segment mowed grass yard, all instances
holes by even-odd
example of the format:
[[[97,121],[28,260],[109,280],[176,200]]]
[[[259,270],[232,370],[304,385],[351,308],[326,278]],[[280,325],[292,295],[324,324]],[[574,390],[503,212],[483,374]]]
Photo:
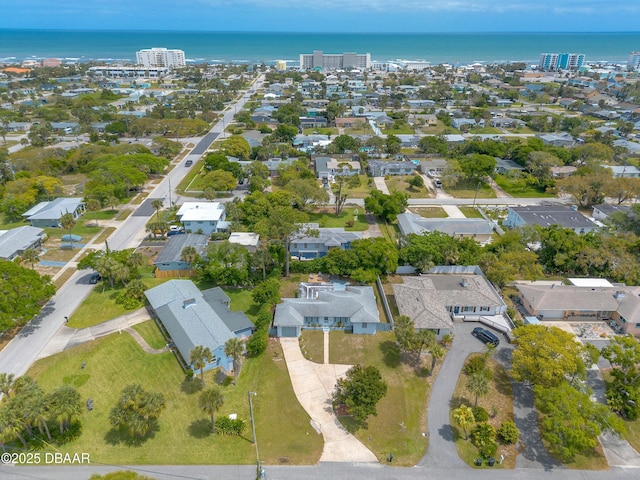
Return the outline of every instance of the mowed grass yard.
[[[364,231],[368,229],[368,225],[364,213],[364,207],[359,208],[355,207],[352,208],[348,207],[343,209],[339,215],[335,215],[335,209],[331,209],[327,208],[319,209],[309,214],[309,221],[313,223],[318,223],[323,228],[345,228],[346,231]],[[354,222],[352,227],[347,226],[347,222],[352,221]],[[356,210],[358,211],[358,216],[354,215]]]
[[[330,334],[330,363],[368,366],[372,365],[378,367],[388,386],[387,395],[377,404],[377,415],[367,418],[368,428],[362,428],[355,431],[355,436],[376,455],[381,463],[385,463],[390,452],[394,453],[394,465],[403,466],[414,466],[426,452],[428,440],[421,434],[427,431],[426,416],[430,384],[434,377],[422,377],[417,375],[414,366],[400,362],[399,353],[393,332],[379,332],[374,335],[355,335],[333,330]],[[353,424],[349,417],[341,417],[342,422],[350,430]],[[430,366],[430,357],[426,363]]]
[[[409,181],[414,175],[399,175],[388,177],[385,182],[390,192],[399,191],[407,194],[411,198],[428,198],[431,196],[428,189],[424,186],[417,188],[410,185]]]
[[[198,408],[199,380],[187,380],[173,353],[169,352],[156,355],[146,354],[128,333],[109,335],[36,362],[28,372],[47,392],[65,382],[77,388],[84,400],[92,397],[95,409],[80,416],[84,432],[79,438],[58,448],[62,453],[88,452],[93,463],[121,464],[255,464],[255,446],[250,442],[251,435],[247,391],[255,391],[254,413],[261,460],[265,464],[314,464],[319,460],[323,445],[322,437],[311,428],[309,418],[295,398],[279,344],[272,340],[263,357],[245,360],[237,386],[222,386],[225,402],[217,415],[236,414],[247,422],[247,429],[242,437],[211,435],[208,416]],[[162,392],[166,406],[160,417],[156,431],[140,444],[132,445],[123,433],[112,429],[108,417],[123,388],[131,383],[140,383],[147,391]],[[144,327],[144,337],[154,344],[163,337],[152,322]],[[206,372],[207,385],[212,385],[214,372]],[[87,368],[80,369],[84,361]]]

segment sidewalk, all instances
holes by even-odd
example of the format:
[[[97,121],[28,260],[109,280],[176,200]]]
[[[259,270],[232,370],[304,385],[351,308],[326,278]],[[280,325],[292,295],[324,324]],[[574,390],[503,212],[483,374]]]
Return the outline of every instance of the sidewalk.
[[[142,308],[137,310],[93,326],[82,329],[76,329],[65,326],[64,325],[49,342],[38,357],[38,359],[47,357],[61,352],[67,349],[96,339],[117,332],[121,332],[134,325],[144,322],[150,318],[146,308]]]
[[[347,462],[351,463],[370,462],[378,462],[376,456],[342,426],[334,415],[332,405],[332,395],[337,379],[345,374],[350,365],[316,364],[305,359],[300,351],[298,338],[279,338],[282,348],[294,391],[298,400],[310,417],[313,423],[318,426],[324,438],[324,447],[320,462]],[[325,349],[328,342],[325,338]]]

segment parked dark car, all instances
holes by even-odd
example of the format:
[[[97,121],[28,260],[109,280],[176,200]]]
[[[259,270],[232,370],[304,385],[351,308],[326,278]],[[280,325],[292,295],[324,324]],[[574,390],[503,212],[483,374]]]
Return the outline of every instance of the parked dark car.
[[[487,330],[480,327],[475,327],[472,332],[472,335],[480,340],[486,344],[491,344],[496,348],[499,344],[499,340],[497,336],[491,332]]]
[[[95,272],[90,276],[89,283],[92,284],[96,284],[102,279],[101,275],[97,272]]]
[[[193,165],[193,161],[191,160],[186,160],[185,163],[185,167],[189,167]]]

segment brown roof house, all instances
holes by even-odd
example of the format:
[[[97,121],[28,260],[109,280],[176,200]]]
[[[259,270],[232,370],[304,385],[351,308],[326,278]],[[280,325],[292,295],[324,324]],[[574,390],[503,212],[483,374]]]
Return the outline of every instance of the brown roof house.
[[[403,284],[393,284],[395,299],[400,315],[407,315],[414,323],[416,328],[434,330],[438,339],[454,331],[454,320],[475,321],[485,324],[504,332],[512,330],[511,321],[505,316],[506,306],[501,297],[486,279],[478,267],[437,266],[427,274],[403,277]]]

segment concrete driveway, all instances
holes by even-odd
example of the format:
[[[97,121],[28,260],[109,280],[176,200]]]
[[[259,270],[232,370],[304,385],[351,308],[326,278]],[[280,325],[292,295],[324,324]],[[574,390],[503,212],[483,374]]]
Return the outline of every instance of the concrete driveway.
[[[351,366],[347,365],[317,364],[306,360],[302,355],[297,338],[281,338],[280,340],[294,391],[298,400],[310,417],[316,428],[320,430],[324,438],[324,447],[320,462],[378,462],[377,457],[357,439],[343,428],[333,413],[332,402],[332,394],[338,377],[342,377]]]

